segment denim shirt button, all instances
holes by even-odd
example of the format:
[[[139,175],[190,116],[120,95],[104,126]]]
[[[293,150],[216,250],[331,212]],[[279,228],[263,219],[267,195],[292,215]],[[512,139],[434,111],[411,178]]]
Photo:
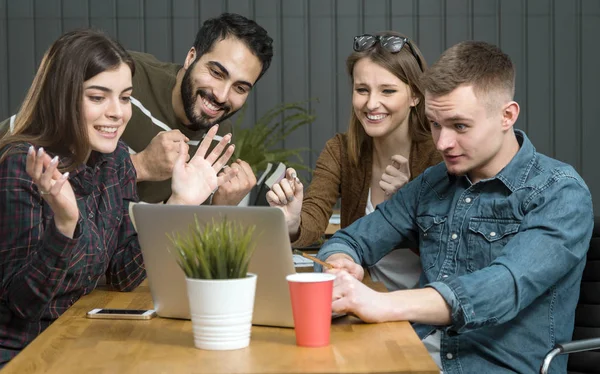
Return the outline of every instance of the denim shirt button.
[[[446,358],[447,356],[447,359],[451,360],[453,359],[453,355],[451,353],[447,353]]]
[[[457,239],[458,235],[455,233],[454,232],[451,236],[451,240],[452,238],[453,240]]]
[[[447,275],[443,275],[442,278],[446,278],[449,276]]]
[[[89,213],[89,218],[94,218],[94,213],[92,212]]]
[[[497,236],[496,235],[496,232],[492,232],[494,231],[490,232],[490,236],[493,237]]]
[[[471,198],[467,197],[465,200],[466,203],[469,203],[473,200]]]

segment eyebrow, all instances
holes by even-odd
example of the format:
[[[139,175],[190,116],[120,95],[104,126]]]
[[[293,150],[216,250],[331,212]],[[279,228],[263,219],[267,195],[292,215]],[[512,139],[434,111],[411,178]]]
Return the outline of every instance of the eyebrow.
[[[207,64],[211,66],[217,67],[226,77],[229,77],[230,76],[229,72],[223,65],[216,61],[209,61]],[[253,86],[250,82],[244,81],[238,81],[238,83],[248,86],[249,90],[253,88]]]
[[[93,86],[86,87],[85,90],[94,89],[109,93],[114,91],[111,89],[103,86],[91,85]],[[132,90],[134,88],[131,86],[121,91],[122,93],[128,91]]]

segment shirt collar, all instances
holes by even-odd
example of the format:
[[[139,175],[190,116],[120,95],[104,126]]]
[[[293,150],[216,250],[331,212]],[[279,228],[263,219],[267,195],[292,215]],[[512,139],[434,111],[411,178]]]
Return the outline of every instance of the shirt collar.
[[[494,177],[503,182],[507,188],[514,192],[518,188],[524,185],[526,181],[531,169],[535,163],[537,153],[535,148],[524,132],[522,130],[514,129],[515,134],[520,146],[519,150],[510,162]]]

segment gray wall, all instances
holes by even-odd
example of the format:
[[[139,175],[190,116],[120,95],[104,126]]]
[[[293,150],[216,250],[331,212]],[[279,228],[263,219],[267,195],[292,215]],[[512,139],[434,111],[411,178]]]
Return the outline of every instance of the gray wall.
[[[327,139],[336,132],[345,130],[350,109],[350,87],[344,68],[345,57],[351,52],[352,37],[359,33],[393,29],[411,36],[419,45],[429,63],[433,62],[444,49],[461,40],[472,39],[486,40],[497,44],[512,57],[517,67],[517,99],[523,110],[516,127],[526,130],[539,151],[572,164],[582,174],[596,199],[600,199],[600,169],[594,165],[600,154],[600,131],[595,121],[600,117],[597,89],[600,85],[600,73],[596,67],[600,58],[598,39],[600,35],[600,1],[594,0],[243,0],[0,0],[0,118],[4,118],[17,110],[44,51],[63,32],[80,26],[92,26],[104,29],[117,38],[129,49],[149,52],[161,59],[182,62],[200,24],[206,19],[227,11],[239,13],[255,19],[268,30],[275,40],[275,57],[271,68],[257,86],[250,99],[246,116],[246,125],[277,103],[317,98],[310,106],[318,117],[312,127],[299,130],[284,146],[291,147],[309,147],[315,151],[306,155],[306,161],[312,166]]]

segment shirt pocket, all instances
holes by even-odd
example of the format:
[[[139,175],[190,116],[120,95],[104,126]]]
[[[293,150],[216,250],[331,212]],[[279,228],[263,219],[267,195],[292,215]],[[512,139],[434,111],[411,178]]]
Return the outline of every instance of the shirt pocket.
[[[447,217],[437,216],[417,216],[417,224],[419,227],[419,245],[421,261],[424,272],[430,269],[437,263],[442,247],[442,235]]]
[[[468,272],[472,272],[488,266],[493,260],[500,256],[505,246],[510,240],[519,230],[520,222],[514,220],[496,219],[471,218],[469,222],[469,230],[467,252],[467,268]]]

